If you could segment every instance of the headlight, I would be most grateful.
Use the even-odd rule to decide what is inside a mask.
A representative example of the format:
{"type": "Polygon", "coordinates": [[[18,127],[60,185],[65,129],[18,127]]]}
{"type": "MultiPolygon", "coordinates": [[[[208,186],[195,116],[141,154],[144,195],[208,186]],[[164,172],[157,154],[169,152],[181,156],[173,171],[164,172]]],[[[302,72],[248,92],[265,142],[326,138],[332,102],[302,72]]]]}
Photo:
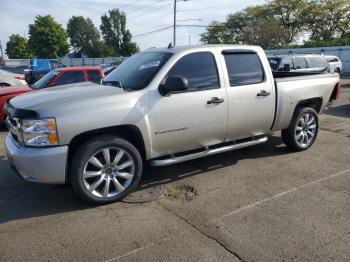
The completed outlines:
{"type": "Polygon", "coordinates": [[[27,119],[22,120],[21,130],[24,144],[27,146],[34,146],[38,147],[43,146],[51,146],[58,145],[58,139],[56,123],[55,119],[51,118],[46,119],[25,120],[27,119]]]}

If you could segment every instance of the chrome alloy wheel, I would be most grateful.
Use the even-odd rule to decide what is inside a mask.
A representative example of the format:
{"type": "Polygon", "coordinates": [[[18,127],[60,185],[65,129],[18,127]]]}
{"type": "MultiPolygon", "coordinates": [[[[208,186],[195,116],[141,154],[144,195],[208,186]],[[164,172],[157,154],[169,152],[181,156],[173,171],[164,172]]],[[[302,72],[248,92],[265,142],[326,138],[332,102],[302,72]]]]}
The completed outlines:
{"type": "Polygon", "coordinates": [[[83,181],[86,189],[95,196],[103,198],[108,198],[113,197],[121,193],[128,188],[131,183],[135,173],[135,162],[129,153],[121,148],[111,147],[109,148],[105,148],[97,152],[89,158],[84,168],[83,175],[83,181]]]}
{"type": "Polygon", "coordinates": [[[317,131],[317,124],[316,117],[311,113],[306,113],[301,116],[297,122],[297,124],[295,130],[295,139],[297,143],[300,147],[308,147],[313,141],[317,131]]]}

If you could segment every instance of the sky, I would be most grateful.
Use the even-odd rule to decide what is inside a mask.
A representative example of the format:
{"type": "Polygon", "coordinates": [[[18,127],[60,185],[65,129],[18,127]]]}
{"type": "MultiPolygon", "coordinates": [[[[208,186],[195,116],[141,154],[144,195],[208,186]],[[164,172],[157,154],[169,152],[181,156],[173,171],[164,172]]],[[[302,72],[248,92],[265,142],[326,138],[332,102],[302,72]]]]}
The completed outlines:
{"type": "MultiPolygon", "coordinates": [[[[68,21],[71,16],[79,16],[90,17],[93,21],[95,25],[99,28],[101,15],[105,14],[109,9],[118,8],[124,11],[127,17],[127,27],[131,32],[133,36],[133,41],[137,42],[141,50],[153,47],[159,47],[166,46],[173,40],[173,29],[169,28],[156,33],[148,34],[146,33],[165,27],[170,27],[173,23],[173,18],[174,0],[63,0],[0,0],[0,39],[4,49],[11,34],[19,34],[28,38],[28,25],[32,23],[37,15],[51,15],[65,28],[68,21]]],[[[225,21],[227,15],[241,10],[246,7],[265,3],[266,0],[189,0],[185,1],[181,0],[177,0],[177,25],[208,25],[212,20],[225,21]]],[[[177,45],[199,44],[200,33],[205,32],[205,27],[177,27],[177,45]]]]}

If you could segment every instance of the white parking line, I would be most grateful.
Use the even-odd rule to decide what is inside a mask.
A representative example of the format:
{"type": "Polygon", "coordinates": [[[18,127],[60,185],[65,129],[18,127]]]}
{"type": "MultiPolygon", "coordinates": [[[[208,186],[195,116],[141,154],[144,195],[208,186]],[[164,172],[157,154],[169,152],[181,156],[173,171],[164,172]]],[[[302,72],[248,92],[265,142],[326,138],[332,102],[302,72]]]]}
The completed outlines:
{"type": "Polygon", "coordinates": [[[291,189],[275,195],[271,197],[261,200],[243,207],[237,209],[229,213],[211,220],[210,219],[209,224],[212,223],[216,222],[232,215],[237,214],[248,209],[250,209],[262,203],[268,202],[272,200],[276,199],[288,194],[299,190],[306,187],[325,181],[330,179],[347,173],[350,172],[350,168],[340,172],[311,182],[309,182],[298,187],[295,187],[291,189]]]}
{"type": "Polygon", "coordinates": [[[118,260],[124,257],[126,257],[130,255],[134,254],[149,247],[157,245],[163,242],[171,239],[171,237],[167,237],[169,238],[165,238],[157,242],[147,244],[147,245],[140,247],[129,252],[123,255],[119,256],[106,260],[104,261],[106,262],[110,262],[118,260]]]}

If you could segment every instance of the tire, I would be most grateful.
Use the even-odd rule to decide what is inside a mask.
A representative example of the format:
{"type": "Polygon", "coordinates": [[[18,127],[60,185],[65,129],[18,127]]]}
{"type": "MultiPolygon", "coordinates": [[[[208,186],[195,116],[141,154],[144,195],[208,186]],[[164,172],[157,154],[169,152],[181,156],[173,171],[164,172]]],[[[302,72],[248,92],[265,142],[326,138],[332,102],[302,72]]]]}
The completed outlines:
{"type": "Polygon", "coordinates": [[[340,74],[341,72],[340,68],[336,68],[335,71],[336,73],[340,74]]]}
{"type": "Polygon", "coordinates": [[[307,107],[301,107],[297,108],[289,125],[287,129],[282,130],[282,139],[286,146],[290,149],[294,151],[302,151],[306,150],[312,146],[315,141],[317,137],[319,125],[318,113],[313,108],[307,107]],[[303,119],[306,124],[307,125],[303,125],[303,119]],[[309,116],[307,119],[307,114],[309,116]],[[314,120],[311,122],[312,118],[314,120]],[[304,120],[310,119],[307,121],[304,120]]]}
{"type": "Polygon", "coordinates": [[[135,190],[139,183],[142,175],[143,167],[142,159],[138,150],[129,142],[119,137],[106,135],[89,140],[80,146],[73,156],[70,167],[70,180],[74,190],[81,199],[91,204],[98,205],[111,203],[121,200],[134,190],[135,190]]]}

